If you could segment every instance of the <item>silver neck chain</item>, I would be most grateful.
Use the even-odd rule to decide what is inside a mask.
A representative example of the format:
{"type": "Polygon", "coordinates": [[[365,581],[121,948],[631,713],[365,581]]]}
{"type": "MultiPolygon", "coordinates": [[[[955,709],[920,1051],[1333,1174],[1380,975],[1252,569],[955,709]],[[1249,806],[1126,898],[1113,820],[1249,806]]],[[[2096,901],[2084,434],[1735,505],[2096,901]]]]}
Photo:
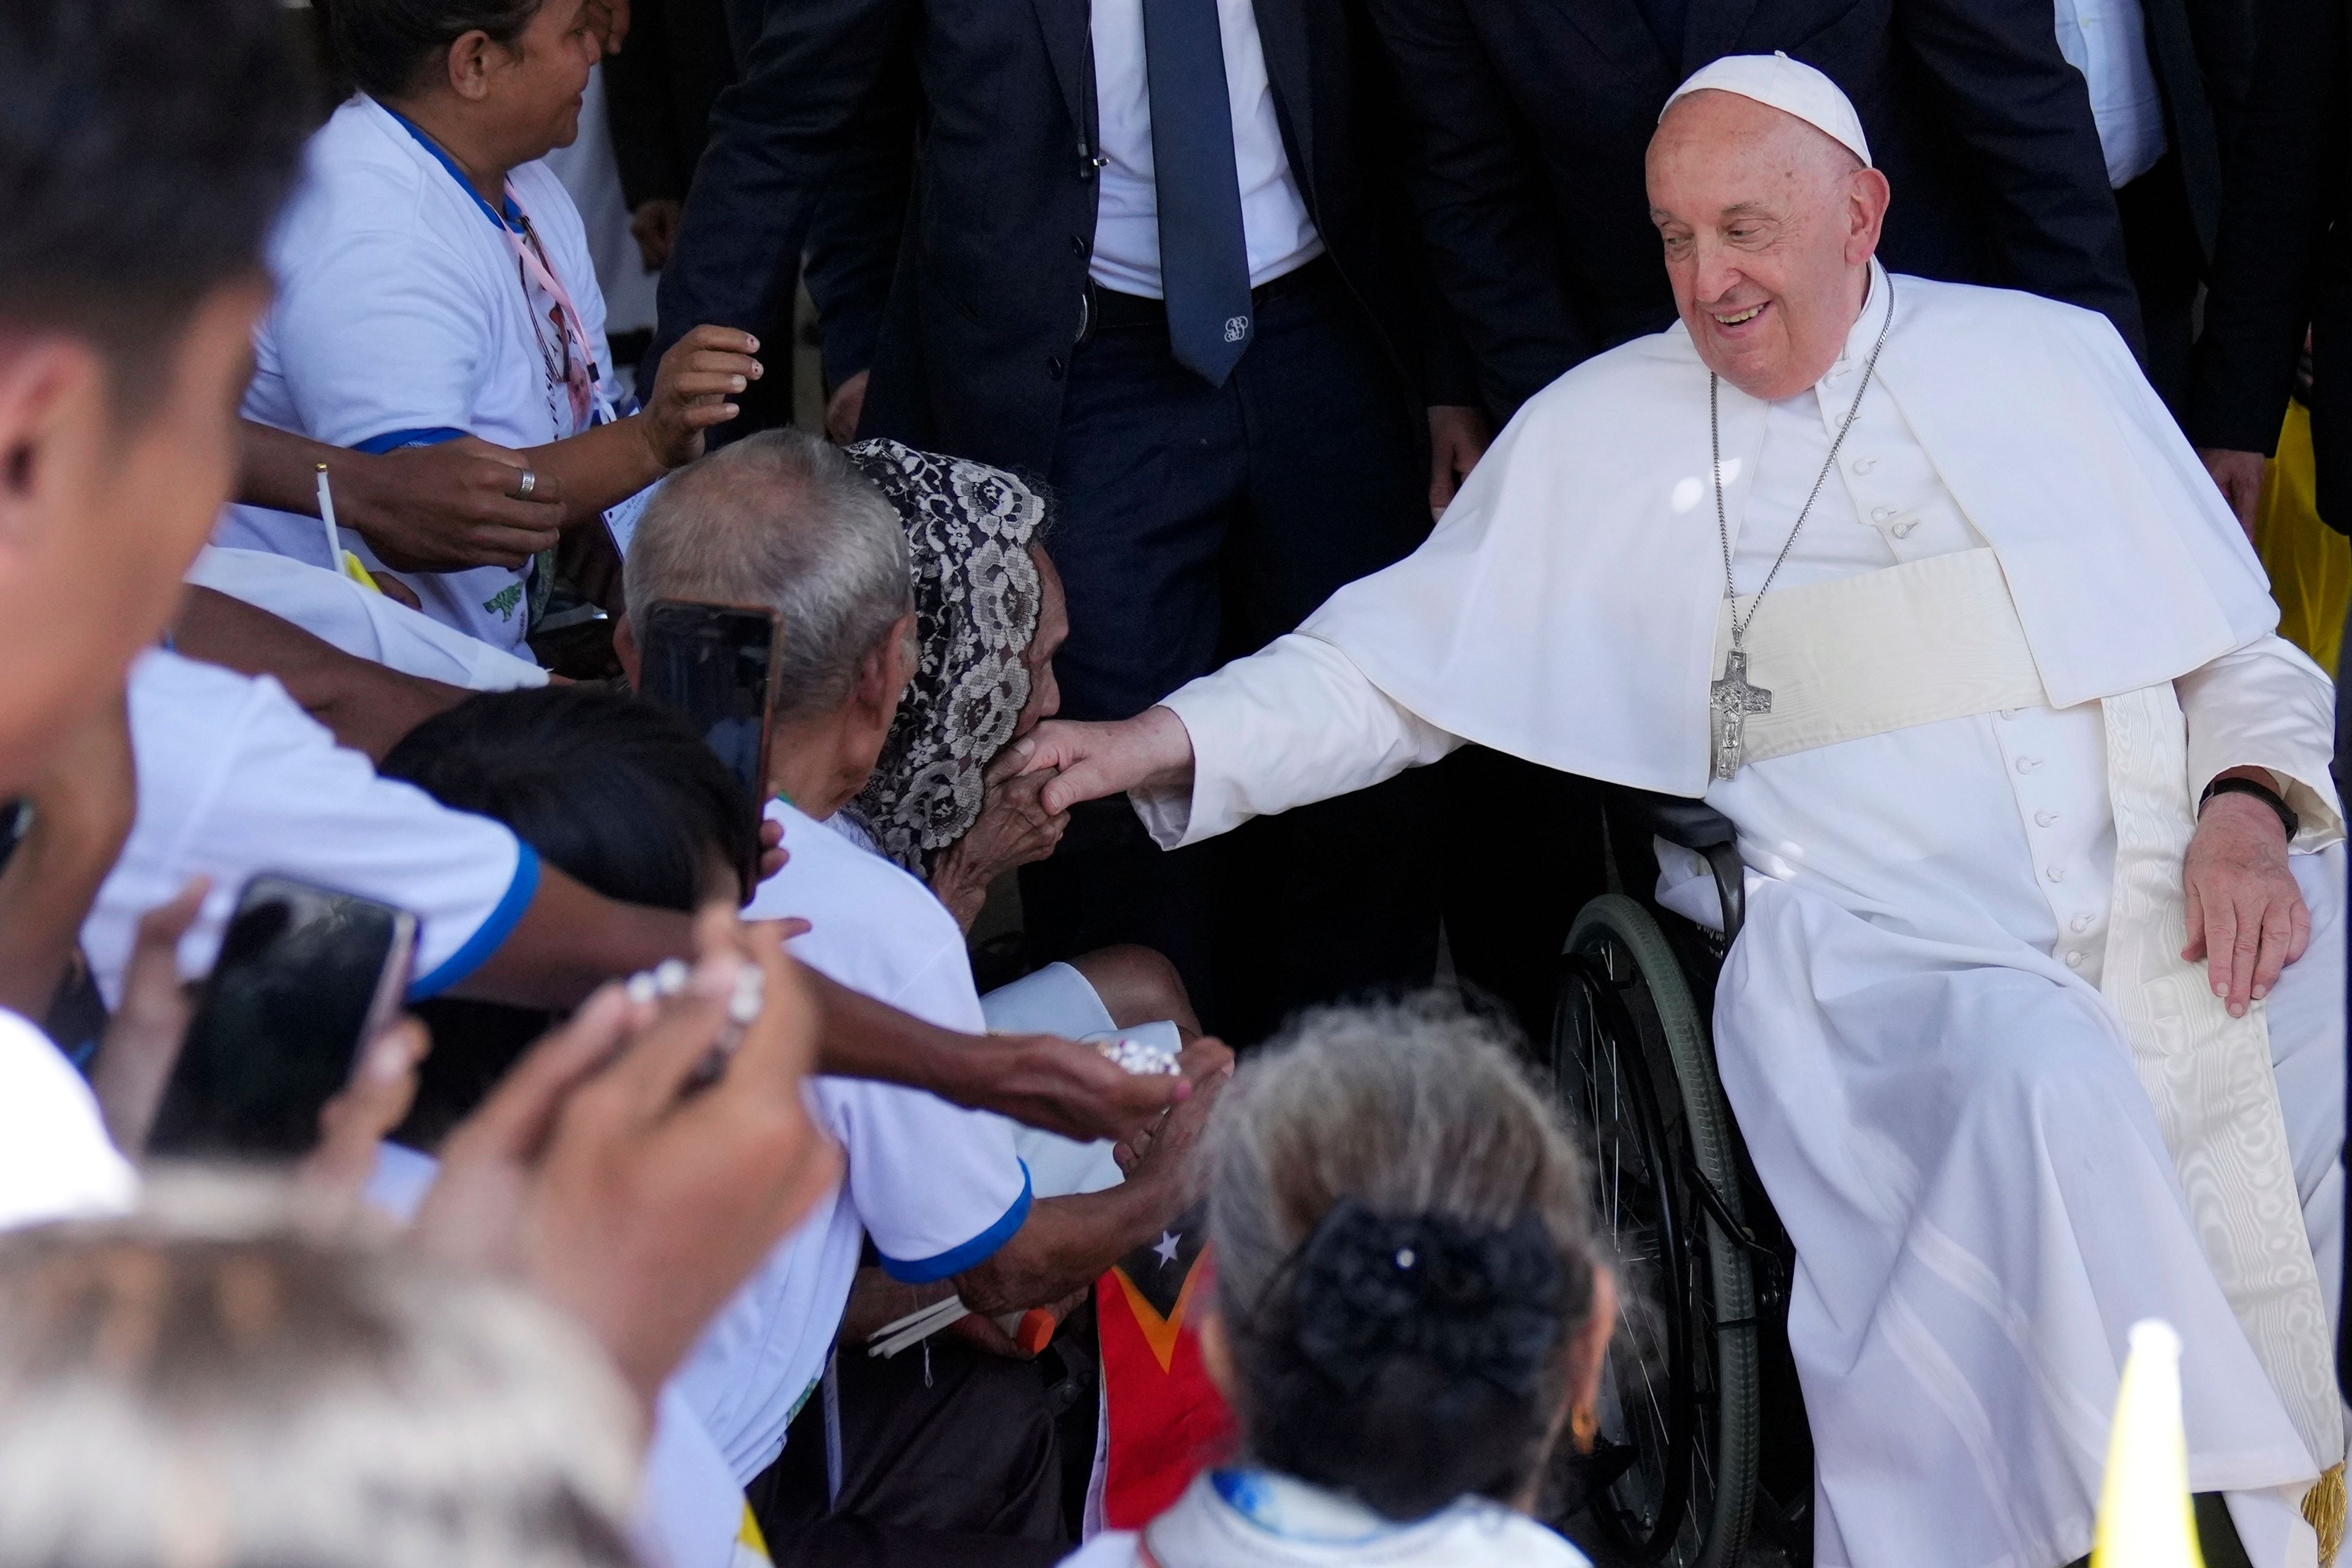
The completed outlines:
{"type": "Polygon", "coordinates": [[[1726,584],[1726,597],[1731,605],[1730,639],[1733,650],[1739,650],[1759,607],[1792,548],[1826,479],[1834,468],[1840,450],[1874,374],[1875,366],[1891,331],[1895,310],[1891,277],[1886,279],[1885,315],[1846,415],[1841,419],[1828,456],[1788,537],[1751,602],[1745,620],[1739,615],[1733,570],[1733,552],[1726,518],[1718,410],[1719,378],[1710,372],[1709,404],[1713,488],[1726,584]]]}

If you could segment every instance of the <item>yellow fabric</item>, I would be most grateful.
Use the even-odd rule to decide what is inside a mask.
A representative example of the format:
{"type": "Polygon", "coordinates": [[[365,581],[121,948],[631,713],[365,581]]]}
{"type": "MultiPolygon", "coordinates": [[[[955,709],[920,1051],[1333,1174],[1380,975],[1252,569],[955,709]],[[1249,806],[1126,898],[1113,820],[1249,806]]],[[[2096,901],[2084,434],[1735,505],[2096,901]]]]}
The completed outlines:
{"type": "Polygon", "coordinates": [[[2336,674],[2347,602],[2352,604],[2352,541],[2321,522],[2315,505],[2315,468],[2309,413],[2300,403],[2291,402],[2275,458],[2267,467],[2257,510],[2254,542],[2281,610],[2280,635],[2305,650],[2332,676],[2336,674]]]}

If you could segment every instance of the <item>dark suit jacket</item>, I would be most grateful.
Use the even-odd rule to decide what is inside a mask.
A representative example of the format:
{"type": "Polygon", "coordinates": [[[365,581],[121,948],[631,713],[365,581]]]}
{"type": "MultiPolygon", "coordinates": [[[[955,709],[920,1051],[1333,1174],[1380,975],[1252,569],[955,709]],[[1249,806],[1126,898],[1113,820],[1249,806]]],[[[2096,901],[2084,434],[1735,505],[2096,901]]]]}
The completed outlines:
{"type": "Polygon", "coordinates": [[[2229,128],[2224,145],[2224,214],[2199,349],[2188,424],[2198,445],[2267,454],[2273,453],[2307,326],[2313,347],[2312,411],[2320,513],[2334,528],[2352,533],[2352,29],[2343,0],[2262,0],[2257,11],[2259,46],[2252,89],[2229,128]]]}
{"type": "MultiPolygon", "coordinates": [[[[914,181],[861,428],[1039,473],[1053,457],[1069,354],[1083,327],[1096,210],[1094,94],[1087,0],[735,0],[740,24],[758,16],[743,81],[720,97],[673,263],[662,281],[658,344],[705,321],[743,326],[768,318],[807,234],[812,208],[887,94],[895,63],[909,58],[921,88],[914,181]]],[[[1412,237],[1382,137],[1394,130],[1378,89],[1366,90],[1385,65],[1349,0],[1256,0],[1258,26],[1287,155],[1333,264],[1397,363],[1400,391],[1445,402],[1447,388],[1425,384],[1412,268],[1401,251],[1412,237]]]]}
{"type": "Polygon", "coordinates": [[[719,94],[736,79],[736,62],[729,36],[725,0],[635,0],[633,25],[622,50],[604,64],[610,132],[626,204],[632,210],[655,198],[683,201],[708,139],[709,111],[719,94]]]}
{"type": "Polygon", "coordinates": [[[1647,209],[1643,157],[1666,97],[1695,68],[1723,55],[1782,50],[1824,71],[1851,96],[1895,195],[1881,256],[1894,269],[2023,288],[2102,310],[2137,344],[2140,321],[2084,80],[2059,54],[2049,0],[1691,0],[1681,47],[1663,47],[1636,0],[1371,0],[1372,14],[1395,58],[1417,134],[1414,179],[1437,279],[1476,356],[1490,403],[1506,413],[1582,358],[1671,322],[1671,297],[1647,209]]]}

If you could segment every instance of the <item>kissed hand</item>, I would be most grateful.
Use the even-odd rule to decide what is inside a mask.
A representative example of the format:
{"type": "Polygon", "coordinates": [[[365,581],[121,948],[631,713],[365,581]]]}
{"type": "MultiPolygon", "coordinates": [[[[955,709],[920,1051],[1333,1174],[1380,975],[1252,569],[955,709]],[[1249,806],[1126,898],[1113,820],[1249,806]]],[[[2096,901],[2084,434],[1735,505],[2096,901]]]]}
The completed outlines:
{"type": "Polygon", "coordinates": [[[1003,767],[1006,776],[1053,771],[1057,773],[1042,790],[1039,802],[1048,813],[1065,813],[1076,804],[1140,788],[1171,789],[1190,786],[1193,762],[1192,742],[1181,720],[1170,708],[1156,706],[1133,718],[1106,724],[1049,720],[1009,749],[1003,767]]]}

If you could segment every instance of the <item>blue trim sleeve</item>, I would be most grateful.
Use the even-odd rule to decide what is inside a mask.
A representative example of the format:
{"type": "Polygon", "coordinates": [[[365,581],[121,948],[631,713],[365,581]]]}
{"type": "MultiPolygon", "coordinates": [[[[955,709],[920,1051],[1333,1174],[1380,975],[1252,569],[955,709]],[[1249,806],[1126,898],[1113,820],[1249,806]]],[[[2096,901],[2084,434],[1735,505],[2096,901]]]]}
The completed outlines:
{"type": "Polygon", "coordinates": [[[381,455],[402,448],[439,445],[463,437],[468,432],[454,427],[431,427],[397,430],[382,434],[353,444],[352,449],[373,455],[381,455]]]}
{"type": "Polygon", "coordinates": [[[1033,1202],[1029,1171],[1023,1161],[1023,1188],[1017,1198],[1000,1218],[981,1234],[957,1247],[926,1259],[907,1262],[881,1255],[879,1263],[887,1276],[902,1283],[924,1284],[944,1279],[982,1263],[1003,1247],[1024,1224],[1033,1202]]]}
{"type": "Polygon", "coordinates": [[[508,938],[532,902],[541,880],[541,859],[530,844],[518,841],[518,863],[511,881],[495,907],[458,949],[428,973],[412,982],[406,996],[411,1004],[431,998],[464,980],[482,965],[508,938]]]}

